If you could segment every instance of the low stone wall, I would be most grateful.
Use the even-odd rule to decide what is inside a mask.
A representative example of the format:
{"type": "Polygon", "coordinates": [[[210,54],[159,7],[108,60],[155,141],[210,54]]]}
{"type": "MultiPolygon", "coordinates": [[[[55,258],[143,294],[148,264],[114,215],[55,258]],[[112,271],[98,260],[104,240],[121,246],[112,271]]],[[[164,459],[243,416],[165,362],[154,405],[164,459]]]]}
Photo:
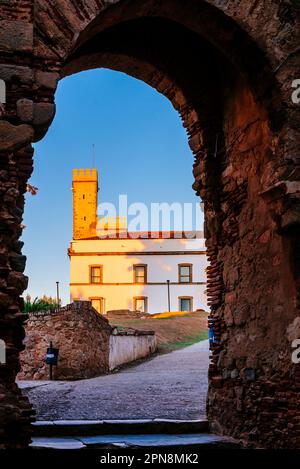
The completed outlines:
{"type": "Polygon", "coordinates": [[[58,366],[53,366],[53,375],[54,379],[68,380],[90,378],[109,371],[109,340],[112,329],[107,320],[96,312],[89,302],[79,302],[68,305],[55,312],[45,312],[31,313],[25,325],[26,331],[26,336],[24,341],[26,348],[21,354],[21,370],[17,377],[18,379],[35,380],[49,379],[49,367],[45,362],[46,350],[52,340],[54,348],[59,348],[58,366]]]}
{"type": "Polygon", "coordinates": [[[123,310],[111,310],[107,311],[105,316],[109,319],[125,319],[129,318],[130,319],[134,318],[151,317],[151,315],[147,313],[143,313],[139,311],[134,311],[126,309],[121,309],[123,310]]]}
{"type": "Polygon", "coordinates": [[[153,331],[142,331],[130,329],[126,329],[121,331],[115,328],[110,336],[109,349],[109,369],[112,370],[122,365],[148,356],[155,352],[157,348],[157,342],[155,334],[153,331]]]}
{"type": "Polygon", "coordinates": [[[146,357],[157,349],[156,338],[153,331],[139,331],[132,329],[119,330],[111,326],[106,318],[96,312],[89,301],[79,301],[53,312],[45,311],[30,313],[25,325],[26,335],[24,341],[25,349],[20,356],[21,370],[17,376],[18,380],[49,380],[49,366],[45,362],[47,349],[51,340],[54,347],[59,349],[58,365],[53,367],[53,379],[60,380],[74,380],[94,377],[110,371],[121,365],[146,357]]]}

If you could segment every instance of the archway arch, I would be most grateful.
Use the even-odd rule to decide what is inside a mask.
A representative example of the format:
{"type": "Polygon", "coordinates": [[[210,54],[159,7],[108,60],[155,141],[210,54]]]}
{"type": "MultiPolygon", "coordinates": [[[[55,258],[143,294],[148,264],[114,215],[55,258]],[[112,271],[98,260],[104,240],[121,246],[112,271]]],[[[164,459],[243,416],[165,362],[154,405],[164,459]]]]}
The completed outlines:
{"type": "Polygon", "coordinates": [[[3,307],[17,318],[7,317],[5,337],[12,345],[8,365],[4,372],[8,398],[17,411],[17,418],[10,413],[4,423],[9,442],[11,423],[14,418],[15,440],[21,440],[25,421],[21,419],[23,402],[13,382],[18,365],[18,353],[21,349],[22,329],[18,321],[19,307],[23,304],[17,297],[27,284],[21,272],[24,262],[18,240],[26,181],[31,171],[32,149],[27,144],[42,137],[50,124],[54,113],[54,91],[59,77],[85,69],[103,66],[125,72],[148,83],[169,98],[182,117],[195,158],[194,168],[195,182],[194,187],[205,203],[207,251],[211,265],[208,272],[208,291],[216,340],[212,353],[208,402],[208,416],[215,430],[247,440],[251,437],[257,444],[273,446],[295,446],[298,437],[295,412],[297,376],[290,358],[290,343],[287,331],[299,313],[297,294],[298,270],[289,262],[294,253],[299,226],[299,183],[294,181],[296,164],[294,156],[298,147],[294,140],[296,118],[294,109],[289,109],[288,85],[284,80],[284,70],[292,73],[294,37],[283,47],[275,48],[267,33],[268,27],[282,34],[286,12],[282,12],[274,2],[270,1],[268,15],[262,12],[258,3],[250,7],[245,1],[236,6],[215,7],[216,1],[165,2],[125,0],[112,5],[94,0],[82,2],[56,0],[50,4],[40,1],[34,2],[34,14],[28,10],[28,24],[34,23],[33,35],[34,47],[30,50],[30,42],[17,46],[17,54],[10,59],[14,65],[18,53],[26,70],[9,73],[9,65],[6,71],[8,78],[8,102],[2,132],[9,144],[2,146],[4,171],[8,171],[15,192],[5,189],[3,218],[7,231],[4,236],[6,270],[2,273],[8,281],[3,287],[3,307]],[[261,34],[257,19],[259,13],[267,30],[261,34]],[[267,19],[271,12],[278,14],[277,20],[267,19]],[[282,436],[280,444],[273,428],[282,436]],[[284,389],[279,383],[285,380],[284,389]]]}

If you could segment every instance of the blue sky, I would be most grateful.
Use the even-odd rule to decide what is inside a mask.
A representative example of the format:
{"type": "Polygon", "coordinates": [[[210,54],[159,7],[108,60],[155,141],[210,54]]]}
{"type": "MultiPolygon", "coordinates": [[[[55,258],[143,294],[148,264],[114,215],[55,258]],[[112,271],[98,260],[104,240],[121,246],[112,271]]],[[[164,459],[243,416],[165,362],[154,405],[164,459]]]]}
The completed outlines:
{"type": "Polygon", "coordinates": [[[40,189],[35,197],[27,194],[24,219],[25,228],[22,239],[25,243],[24,252],[27,257],[26,273],[29,277],[28,293],[35,297],[44,294],[55,296],[56,280],[60,281],[62,302],[69,302],[69,264],[67,249],[72,236],[72,168],[92,167],[93,161],[92,145],[95,144],[95,164],[99,172],[99,201],[117,203],[119,194],[128,194],[128,202],[143,202],[148,205],[152,202],[198,202],[191,186],[193,182],[192,171],[193,157],[187,142],[187,137],[179,116],[165,97],[144,83],[122,73],[104,69],[79,73],[60,81],[56,94],[56,116],[46,136],[35,145],[34,170],[30,182],[40,189]]]}

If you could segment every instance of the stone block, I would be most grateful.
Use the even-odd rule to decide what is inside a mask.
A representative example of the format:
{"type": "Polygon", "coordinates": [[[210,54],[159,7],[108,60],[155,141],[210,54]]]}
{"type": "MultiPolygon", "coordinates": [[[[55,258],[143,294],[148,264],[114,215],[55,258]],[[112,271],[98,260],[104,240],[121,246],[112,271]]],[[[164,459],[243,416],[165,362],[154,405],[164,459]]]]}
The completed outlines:
{"type": "Polygon", "coordinates": [[[211,384],[213,388],[222,388],[224,379],[223,381],[223,379],[222,376],[213,376],[211,379],[211,384]]]}
{"type": "Polygon", "coordinates": [[[32,51],[33,47],[33,24],[22,22],[24,21],[18,21],[0,20],[0,51],[9,52],[11,51],[16,52],[28,52],[32,51]]]}
{"type": "Polygon", "coordinates": [[[231,371],[231,379],[235,379],[238,378],[239,374],[239,373],[238,369],[235,369],[231,371]]]}
{"type": "Polygon", "coordinates": [[[15,204],[17,199],[18,198],[20,194],[18,190],[12,187],[7,190],[7,191],[4,195],[3,200],[8,204],[15,204]]]}
{"type": "Polygon", "coordinates": [[[28,284],[28,277],[19,272],[10,272],[10,273],[7,280],[8,285],[11,286],[15,287],[21,293],[27,288],[28,284]]]}
{"type": "Polygon", "coordinates": [[[17,101],[17,114],[21,121],[28,123],[33,121],[33,115],[34,105],[33,101],[25,98],[17,101]]]}
{"type": "Polygon", "coordinates": [[[241,305],[240,307],[236,309],[234,316],[234,321],[237,326],[240,326],[246,323],[250,316],[250,310],[248,305],[241,305]]]}
{"type": "Polygon", "coordinates": [[[11,301],[11,299],[9,295],[5,293],[0,292],[0,308],[6,308],[10,305],[11,301]]]}
{"type": "Polygon", "coordinates": [[[17,255],[17,254],[10,257],[10,264],[12,268],[18,272],[24,272],[26,263],[26,256],[24,255],[17,255]]]}
{"type": "Polygon", "coordinates": [[[56,88],[59,77],[59,74],[55,72],[46,72],[38,70],[36,73],[36,81],[35,83],[38,88],[43,87],[48,89],[55,90],[56,88]]]}
{"type": "Polygon", "coordinates": [[[33,141],[33,128],[27,124],[23,124],[18,126],[15,126],[6,121],[0,121],[0,151],[14,151],[29,143],[33,141]]]}
{"type": "Polygon", "coordinates": [[[243,368],[245,369],[241,370],[241,377],[247,381],[254,381],[256,378],[256,373],[254,369],[248,368],[243,368]]]}
{"type": "Polygon", "coordinates": [[[0,78],[2,79],[6,82],[16,79],[20,81],[20,83],[25,84],[31,84],[33,81],[33,72],[31,68],[24,66],[1,64],[0,65],[0,78]]]}
{"type": "Polygon", "coordinates": [[[40,127],[49,126],[52,121],[55,114],[55,105],[51,103],[36,103],[34,104],[33,115],[33,124],[38,127],[40,127]]]}
{"type": "Polygon", "coordinates": [[[233,325],[234,321],[231,307],[227,304],[224,309],[224,319],[226,323],[227,326],[229,327],[233,325]]]}

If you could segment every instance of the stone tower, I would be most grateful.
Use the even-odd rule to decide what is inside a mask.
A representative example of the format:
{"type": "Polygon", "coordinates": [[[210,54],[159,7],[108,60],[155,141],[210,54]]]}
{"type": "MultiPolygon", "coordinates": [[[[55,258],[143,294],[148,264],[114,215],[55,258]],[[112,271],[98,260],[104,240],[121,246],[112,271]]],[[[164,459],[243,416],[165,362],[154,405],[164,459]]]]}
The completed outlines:
{"type": "Polygon", "coordinates": [[[96,237],[97,212],[98,198],[98,174],[97,169],[73,169],[73,176],[72,186],[73,196],[73,239],[75,240],[96,237]]]}

